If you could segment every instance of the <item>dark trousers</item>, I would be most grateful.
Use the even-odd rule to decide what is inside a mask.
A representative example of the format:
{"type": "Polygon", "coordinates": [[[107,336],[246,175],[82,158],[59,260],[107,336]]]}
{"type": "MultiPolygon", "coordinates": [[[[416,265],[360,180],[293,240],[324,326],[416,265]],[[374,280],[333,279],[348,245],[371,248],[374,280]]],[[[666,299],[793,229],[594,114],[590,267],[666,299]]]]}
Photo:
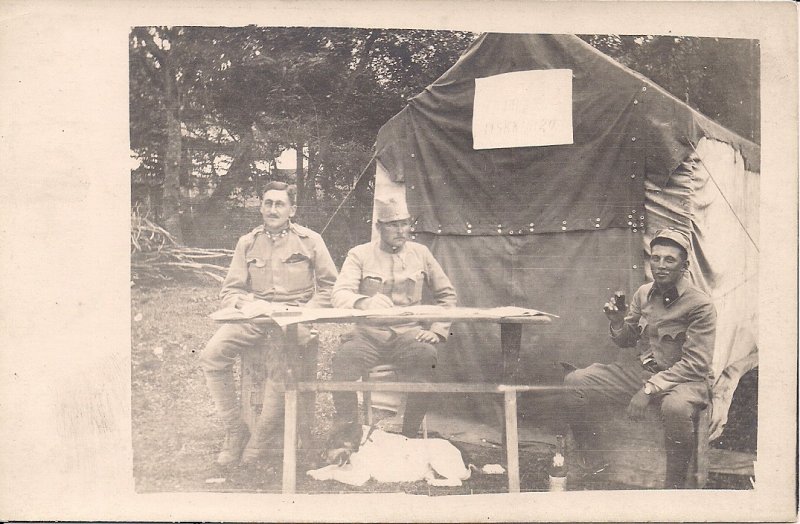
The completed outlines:
{"type": "MultiPolygon", "coordinates": [[[[634,394],[642,388],[652,373],[644,369],[638,359],[632,355],[629,359],[613,364],[594,364],[586,368],[575,370],[565,377],[567,389],[566,404],[570,414],[570,425],[577,444],[589,455],[596,450],[592,428],[592,417],[603,412],[595,408],[602,404],[614,404],[626,407],[634,394]]],[[[708,385],[704,382],[686,382],[662,393],[654,393],[652,403],[656,403],[665,429],[665,447],[667,454],[667,488],[682,488],[696,438],[694,420],[696,410],[708,403],[708,385]]]]}
{"type": "MultiPolygon", "coordinates": [[[[432,382],[435,377],[435,368],[437,360],[437,350],[433,345],[416,341],[415,337],[419,330],[413,330],[399,334],[382,330],[367,328],[356,332],[339,347],[333,359],[332,379],[336,381],[354,381],[366,375],[369,369],[379,364],[391,364],[397,367],[400,380],[415,382],[432,382]]],[[[430,400],[430,394],[409,394],[403,422],[403,435],[410,437],[415,437],[427,411],[430,400]]],[[[339,422],[358,422],[357,398],[355,392],[333,392],[333,399],[339,422]]]]}

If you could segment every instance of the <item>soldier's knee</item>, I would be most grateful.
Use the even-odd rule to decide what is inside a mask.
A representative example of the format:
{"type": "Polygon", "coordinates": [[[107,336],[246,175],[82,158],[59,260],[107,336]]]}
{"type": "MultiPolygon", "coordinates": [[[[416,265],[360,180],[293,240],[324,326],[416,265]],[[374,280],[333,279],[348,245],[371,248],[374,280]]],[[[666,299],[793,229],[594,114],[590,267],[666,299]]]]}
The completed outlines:
{"type": "Polygon", "coordinates": [[[574,370],[567,374],[564,379],[564,385],[570,388],[578,388],[586,385],[587,381],[587,377],[589,376],[588,368],[574,370]]]}
{"type": "Polygon", "coordinates": [[[233,364],[225,355],[222,346],[218,341],[213,338],[200,353],[199,362],[200,366],[203,371],[221,371],[233,364]]]}
{"type": "Polygon", "coordinates": [[[666,422],[670,422],[674,421],[679,422],[684,422],[692,418],[694,411],[694,405],[676,395],[668,395],[663,400],[661,406],[661,413],[662,417],[666,422]]]}
{"type": "Polygon", "coordinates": [[[432,366],[436,364],[437,360],[437,349],[431,344],[420,343],[414,346],[414,359],[426,366],[432,366]]]}
{"type": "Polygon", "coordinates": [[[358,345],[348,342],[344,342],[335,352],[332,359],[332,371],[338,378],[342,379],[346,375],[347,377],[358,378],[363,367],[364,355],[365,349],[358,345]]]}

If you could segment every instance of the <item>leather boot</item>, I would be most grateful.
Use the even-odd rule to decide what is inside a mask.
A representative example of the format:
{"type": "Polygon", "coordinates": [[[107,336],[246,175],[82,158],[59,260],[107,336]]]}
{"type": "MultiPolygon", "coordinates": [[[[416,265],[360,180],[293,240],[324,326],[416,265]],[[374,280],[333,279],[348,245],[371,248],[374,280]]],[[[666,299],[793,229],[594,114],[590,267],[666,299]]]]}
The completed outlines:
{"type": "Polygon", "coordinates": [[[686,484],[686,479],[689,466],[693,451],[693,446],[691,442],[687,443],[677,442],[670,439],[665,439],[666,461],[666,468],[665,489],[684,489],[686,484]]]}
{"type": "Polygon", "coordinates": [[[574,448],[568,454],[569,468],[575,479],[586,487],[592,487],[596,484],[605,482],[608,474],[609,464],[598,447],[597,435],[582,418],[572,419],[569,425],[573,436],[574,448]]]}
{"type": "Polygon", "coordinates": [[[406,408],[403,418],[402,435],[411,438],[416,438],[418,434],[421,424],[427,412],[430,402],[431,394],[409,393],[407,401],[406,408]]]}
{"type": "Polygon", "coordinates": [[[216,461],[220,466],[228,466],[239,461],[240,456],[249,436],[248,429],[242,421],[232,373],[228,371],[205,371],[206,382],[210,395],[214,403],[217,416],[222,422],[226,432],[221,452],[219,454],[216,461]]]}
{"type": "Polygon", "coordinates": [[[255,427],[241,456],[241,463],[245,465],[252,464],[269,455],[272,451],[282,448],[280,436],[282,429],[281,421],[283,413],[283,393],[275,388],[273,381],[265,380],[262,409],[256,422],[255,427]]]}
{"type": "Polygon", "coordinates": [[[222,449],[218,455],[216,462],[222,467],[233,465],[239,461],[246,442],[248,442],[249,432],[245,424],[241,423],[237,426],[226,428],[225,438],[222,449]]]}

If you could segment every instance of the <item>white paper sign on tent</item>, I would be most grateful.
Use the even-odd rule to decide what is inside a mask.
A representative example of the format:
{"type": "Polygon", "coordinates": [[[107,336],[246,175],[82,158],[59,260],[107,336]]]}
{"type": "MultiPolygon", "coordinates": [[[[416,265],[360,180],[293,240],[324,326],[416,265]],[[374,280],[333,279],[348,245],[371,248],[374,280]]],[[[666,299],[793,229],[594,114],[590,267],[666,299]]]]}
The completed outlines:
{"type": "Polygon", "coordinates": [[[474,149],[486,149],[569,144],[573,143],[572,108],[572,71],[568,69],[552,69],[514,72],[483,78],[476,78],[472,128],[474,149]]]}

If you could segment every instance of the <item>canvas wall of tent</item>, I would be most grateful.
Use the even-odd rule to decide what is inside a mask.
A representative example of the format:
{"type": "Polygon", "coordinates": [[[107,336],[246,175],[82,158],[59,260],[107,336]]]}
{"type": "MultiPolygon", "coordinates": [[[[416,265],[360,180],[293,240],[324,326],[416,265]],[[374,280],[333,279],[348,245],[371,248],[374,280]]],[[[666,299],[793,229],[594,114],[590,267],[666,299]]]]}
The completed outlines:
{"type": "MultiPolygon", "coordinates": [[[[405,199],[415,220],[414,238],[428,245],[458,289],[460,306],[527,306],[560,315],[548,328],[525,329],[518,376],[514,379],[530,383],[557,383],[564,379],[560,360],[584,367],[592,362],[610,362],[621,353],[610,340],[602,305],[616,289],[631,294],[649,278],[648,243],[656,230],[670,225],[690,234],[692,245],[690,280],[712,296],[719,316],[713,367],[715,404],[727,410],[739,376],[756,366],[760,148],[695,111],[650,80],[612,60],[573,35],[482,34],[451,68],[380,129],[376,145],[375,198],[391,194],[405,199]],[[476,148],[476,88],[485,79],[510,76],[512,89],[488,96],[524,98],[531,71],[562,71],[571,90],[571,103],[534,130],[538,145],[476,148]]],[[[456,324],[437,368],[443,381],[500,381],[499,331],[485,325],[456,324]]],[[[430,425],[446,436],[476,441],[499,439],[498,407],[487,397],[449,397],[438,403],[430,425]]],[[[552,431],[541,429],[563,418],[556,397],[524,396],[520,401],[523,440],[547,440],[552,431]]],[[[511,129],[509,144],[536,126],[536,107],[545,108],[549,99],[521,101],[534,123],[511,129]]],[[[530,93],[564,100],[557,90],[531,86],[530,93]]],[[[512,118],[516,106],[490,101],[512,118]]]]}

